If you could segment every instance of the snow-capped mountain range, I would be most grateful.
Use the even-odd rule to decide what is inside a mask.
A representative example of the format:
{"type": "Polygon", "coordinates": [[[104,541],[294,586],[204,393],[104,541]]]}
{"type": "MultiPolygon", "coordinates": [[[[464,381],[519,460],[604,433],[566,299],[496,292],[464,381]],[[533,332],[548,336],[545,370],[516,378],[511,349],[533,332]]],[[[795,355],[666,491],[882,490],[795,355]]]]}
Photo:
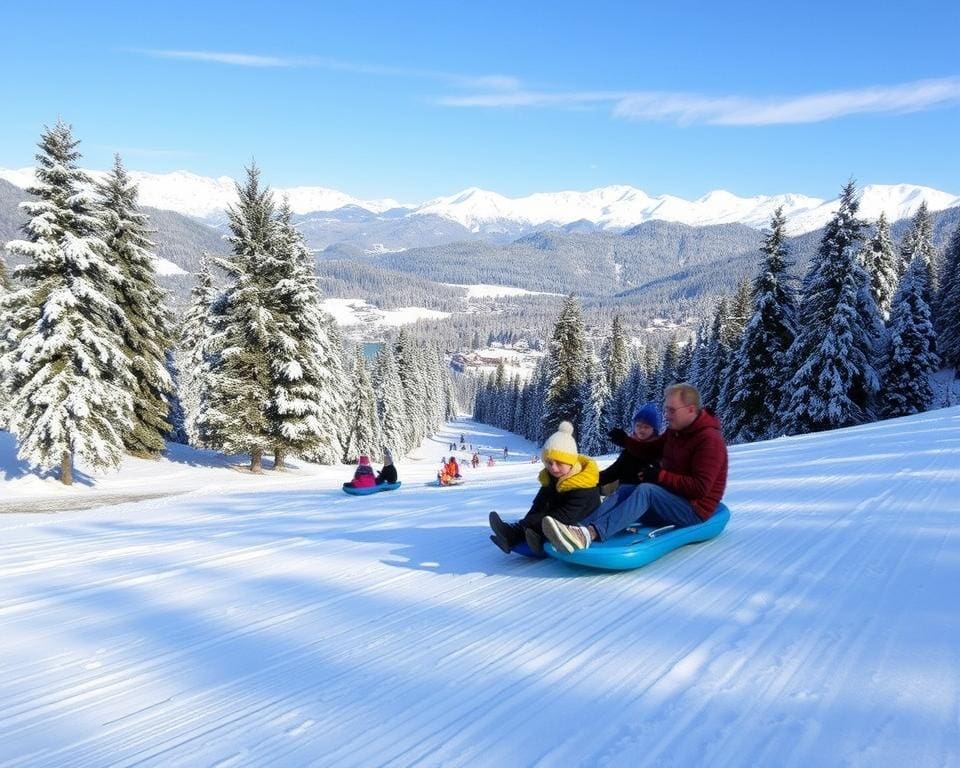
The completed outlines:
{"type": "MultiPolygon", "coordinates": [[[[511,198],[474,187],[449,196],[435,198],[420,204],[403,204],[391,199],[362,200],[330,188],[305,186],[274,189],[278,196],[286,195],[295,214],[330,212],[353,206],[376,216],[391,210],[399,218],[433,215],[459,224],[474,234],[543,226],[561,227],[578,222],[586,222],[600,229],[624,229],[654,219],[699,226],[738,222],[757,229],[766,227],[775,208],[783,205],[791,234],[799,234],[821,228],[837,209],[838,202],[789,193],[769,196],[740,197],[723,190],[715,190],[693,201],[670,195],[652,196],[631,186],[614,185],[583,192],[536,193],[525,197],[511,198]]],[[[236,198],[235,181],[228,177],[210,178],[184,171],[161,174],[131,171],[130,176],[139,188],[140,202],[144,205],[176,212],[200,219],[218,219],[236,198]]],[[[924,199],[932,212],[960,205],[960,196],[923,186],[907,184],[884,185],[874,184],[859,188],[861,217],[874,221],[883,212],[891,222],[912,215],[924,199]]],[[[0,178],[25,189],[33,180],[33,168],[0,170],[0,178]]],[[[95,178],[104,175],[99,171],[90,171],[95,178]]]]}

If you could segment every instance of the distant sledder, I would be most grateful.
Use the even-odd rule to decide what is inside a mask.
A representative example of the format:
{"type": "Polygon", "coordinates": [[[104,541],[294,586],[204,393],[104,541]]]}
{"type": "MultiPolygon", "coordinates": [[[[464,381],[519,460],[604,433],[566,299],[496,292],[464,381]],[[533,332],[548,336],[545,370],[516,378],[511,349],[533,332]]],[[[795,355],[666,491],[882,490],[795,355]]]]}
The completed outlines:
{"type": "Polygon", "coordinates": [[[455,457],[451,455],[448,460],[443,465],[437,476],[437,484],[442,487],[461,484],[463,481],[459,466],[455,457]]]}
{"type": "Polygon", "coordinates": [[[389,450],[384,450],[383,459],[384,467],[374,476],[369,457],[365,455],[359,456],[358,465],[352,481],[343,483],[342,488],[344,492],[350,495],[365,495],[398,489],[401,485],[397,478],[397,471],[393,463],[392,455],[389,450]]]}

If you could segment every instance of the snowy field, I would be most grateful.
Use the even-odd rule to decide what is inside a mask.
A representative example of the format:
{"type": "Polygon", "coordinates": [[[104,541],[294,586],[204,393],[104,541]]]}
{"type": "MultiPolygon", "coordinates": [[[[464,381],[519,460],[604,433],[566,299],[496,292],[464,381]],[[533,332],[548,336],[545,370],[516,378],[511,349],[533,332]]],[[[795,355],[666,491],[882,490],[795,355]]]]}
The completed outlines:
{"type": "Polygon", "coordinates": [[[338,489],[350,469],[299,465],[289,473],[257,477],[237,471],[219,456],[180,449],[162,462],[128,461],[121,472],[66,488],[29,476],[12,457],[12,440],[0,434],[0,766],[5,766],[681,766],[960,766],[960,407],[904,419],[732,449],[728,502],[734,517],[721,538],[676,552],[638,571],[607,574],[505,556],[488,541],[487,512],[521,516],[537,487],[530,443],[470,421],[457,422],[400,464],[401,490],[373,497],[348,497],[338,489]],[[467,483],[449,490],[425,486],[459,432],[499,460],[494,468],[466,469],[467,483]],[[79,511],[16,513],[11,509],[62,509],[161,493],[179,493],[79,511]]]}

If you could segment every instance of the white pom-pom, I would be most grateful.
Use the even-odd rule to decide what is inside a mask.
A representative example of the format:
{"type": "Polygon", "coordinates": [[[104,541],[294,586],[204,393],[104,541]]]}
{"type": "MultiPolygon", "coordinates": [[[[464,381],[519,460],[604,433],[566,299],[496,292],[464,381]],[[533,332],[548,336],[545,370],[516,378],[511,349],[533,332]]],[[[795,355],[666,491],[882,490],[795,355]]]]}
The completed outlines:
{"type": "Polygon", "coordinates": [[[567,421],[562,421],[558,426],[557,431],[560,432],[570,434],[572,435],[574,431],[574,428],[571,422],[567,421]]]}

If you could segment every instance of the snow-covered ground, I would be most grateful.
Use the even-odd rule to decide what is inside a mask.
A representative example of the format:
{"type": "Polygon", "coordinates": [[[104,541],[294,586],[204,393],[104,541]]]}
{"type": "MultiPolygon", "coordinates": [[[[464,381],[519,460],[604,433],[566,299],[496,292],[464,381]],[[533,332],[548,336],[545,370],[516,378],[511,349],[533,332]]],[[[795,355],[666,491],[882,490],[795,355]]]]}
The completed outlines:
{"type": "Polygon", "coordinates": [[[323,309],[331,315],[339,326],[369,325],[374,326],[398,326],[413,323],[421,319],[442,319],[450,316],[450,313],[419,307],[406,307],[393,310],[382,310],[362,299],[325,298],[322,302],[323,309]]]}
{"type": "Polygon", "coordinates": [[[57,500],[61,507],[97,497],[177,492],[181,494],[72,512],[0,515],[0,763],[4,766],[641,766],[960,766],[960,407],[908,418],[732,449],[728,502],[734,518],[719,539],[683,549],[638,571],[608,574],[504,555],[487,540],[487,512],[521,516],[535,491],[534,445],[468,420],[456,422],[400,464],[401,490],[372,497],[348,497],[338,489],[350,469],[301,464],[288,473],[253,476],[234,470],[218,455],[179,449],[160,462],[128,460],[120,473],[66,489],[29,476],[12,457],[12,440],[0,433],[0,491],[5,509],[57,500]],[[425,485],[459,434],[499,460],[494,468],[466,469],[467,483],[447,490],[425,485]]]}

